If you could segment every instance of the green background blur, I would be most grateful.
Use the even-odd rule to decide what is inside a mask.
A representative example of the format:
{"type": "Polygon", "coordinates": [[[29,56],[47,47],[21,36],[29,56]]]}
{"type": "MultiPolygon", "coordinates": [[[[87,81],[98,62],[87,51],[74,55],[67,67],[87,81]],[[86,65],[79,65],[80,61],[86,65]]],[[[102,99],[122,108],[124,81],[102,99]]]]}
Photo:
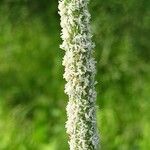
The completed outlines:
{"type": "MultiPolygon", "coordinates": [[[[64,69],[61,64],[64,53],[59,47],[61,43],[60,34],[60,18],[57,12],[58,0],[0,0],[0,150],[68,150],[67,137],[65,130],[66,113],[65,109],[67,102],[67,97],[64,93],[64,86],[65,82],[63,76],[64,69]]],[[[150,4],[148,0],[91,0],[90,6],[90,10],[92,17],[91,23],[94,36],[93,40],[96,42],[95,55],[97,62],[97,77],[98,84],[96,88],[98,93],[97,104],[98,105],[97,112],[98,124],[101,136],[101,150],[150,150],[150,57],[150,46],[149,42],[150,28],[150,4]]]]}

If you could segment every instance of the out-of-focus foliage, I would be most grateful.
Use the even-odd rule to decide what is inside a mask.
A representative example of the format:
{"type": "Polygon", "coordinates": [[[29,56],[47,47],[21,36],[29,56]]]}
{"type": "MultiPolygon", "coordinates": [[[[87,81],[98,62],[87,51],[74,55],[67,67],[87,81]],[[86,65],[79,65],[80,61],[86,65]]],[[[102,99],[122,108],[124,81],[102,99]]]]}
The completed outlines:
{"type": "MultiPolygon", "coordinates": [[[[58,48],[61,42],[59,34],[60,34],[59,17],[57,13],[57,1],[53,0],[44,0],[40,1],[34,0],[1,0],[0,3],[0,150],[68,150],[67,137],[64,126],[66,119],[65,109],[67,98],[64,93],[64,81],[62,77],[63,72],[63,68],[61,64],[63,55],[63,51],[58,48]]],[[[146,150],[150,149],[150,142],[149,138],[150,128],[150,113],[149,109],[150,105],[150,46],[148,37],[150,34],[150,3],[146,0],[109,0],[105,1],[101,0],[93,0],[90,4],[90,11],[92,15],[92,28],[94,35],[94,40],[96,44],[96,49],[95,56],[97,60],[97,79],[99,83],[97,86],[98,96],[97,103],[98,107],[98,124],[100,129],[102,150],[146,150]]]]}

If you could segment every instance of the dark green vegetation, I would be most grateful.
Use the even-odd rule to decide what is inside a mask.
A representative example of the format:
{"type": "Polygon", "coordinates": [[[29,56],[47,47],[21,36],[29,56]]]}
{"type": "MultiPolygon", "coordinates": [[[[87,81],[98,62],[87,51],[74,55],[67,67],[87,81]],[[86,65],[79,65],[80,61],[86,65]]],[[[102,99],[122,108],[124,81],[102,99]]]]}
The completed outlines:
{"type": "MultiPolygon", "coordinates": [[[[57,0],[0,0],[0,150],[68,150],[67,139],[64,127],[66,119],[65,108],[67,102],[67,98],[63,91],[65,82],[62,77],[63,72],[63,68],[61,64],[64,52],[58,48],[61,41],[59,36],[60,32],[59,19],[57,12],[57,0]]],[[[97,86],[98,95],[97,104],[99,107],[97,112],[98,122],[101,134],[101,144],[102,150],[146,150],[150,149],[150,142],[149,138],[150,128],[150,76],[150,46],[148,37],[150,33],[150,27],[149,15],[150,5],[147,0],[104,0],[93,0],[90,4],[90,11],[92,15],[92,26],[96,48],[95,56],[97,61],[97,79],[99,83],[97,86]]]]}

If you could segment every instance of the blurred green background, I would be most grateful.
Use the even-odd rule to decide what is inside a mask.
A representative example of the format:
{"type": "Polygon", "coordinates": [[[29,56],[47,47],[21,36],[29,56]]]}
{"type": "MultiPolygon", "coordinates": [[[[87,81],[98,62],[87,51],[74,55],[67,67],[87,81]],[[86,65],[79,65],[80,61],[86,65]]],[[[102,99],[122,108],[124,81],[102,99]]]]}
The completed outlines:
{"type": "MultiPolygon", "coordinates": [[[[54,0],[0,0],[0,150],[68,150],[67,137],[64,126],[65,126],[66,116],[65,108],[67,103],[67,97],[64,93],[64,86],[65,82],[62,76],[64,69],[61,64],[64,51],[60,50],[59,46],[62,42],[60,38],[60,18],[57,12],[58,1],[54,0]]],[[[148,0],[91,0],[89,7],[92,15],[92,19],[91,23],[94,36],[93,40],[96,42],[95,55],[97,62],[97,75],[96,77],[98,82],[97,89],[98,94],[97,103],[98,107],[97,112],[98,124],[101,137],[101,150],[150,150],[150,140],[149,136],[150,132],[150,46],[149,42],[150,28],[150,4],[148,0]]]]}

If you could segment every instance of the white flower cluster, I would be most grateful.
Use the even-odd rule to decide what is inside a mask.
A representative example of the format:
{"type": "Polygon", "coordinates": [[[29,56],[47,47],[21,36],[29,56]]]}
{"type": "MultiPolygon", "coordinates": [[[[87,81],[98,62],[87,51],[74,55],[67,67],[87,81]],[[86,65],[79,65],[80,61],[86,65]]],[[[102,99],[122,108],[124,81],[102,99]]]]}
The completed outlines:
{"type": "Polygon", "coordinates": [[[64,77],[67,82],[65,86],[65,92],[69,97],[69,101],[67,107],[67,112],[68,120],[66,124],[67,132],[69,135],[69,140],[70,150],[98,150],[99,138],[96,125],[96,112],[95,108],[96,96],[95,85],[96,83],[94,78],[96,73],[95,64],[96,63],[92,55],[94,47],[92,40],[92,36],[90,26],[90,14],[88,10],[88,6],[89,0],[59,0],[59,13],[61,17],[61,22],[62,32],[61,36],[64,41],[60,47],[65,50],[65,55],[63,61],[63,65],[65,66],[65,70],[64,77]]]}

